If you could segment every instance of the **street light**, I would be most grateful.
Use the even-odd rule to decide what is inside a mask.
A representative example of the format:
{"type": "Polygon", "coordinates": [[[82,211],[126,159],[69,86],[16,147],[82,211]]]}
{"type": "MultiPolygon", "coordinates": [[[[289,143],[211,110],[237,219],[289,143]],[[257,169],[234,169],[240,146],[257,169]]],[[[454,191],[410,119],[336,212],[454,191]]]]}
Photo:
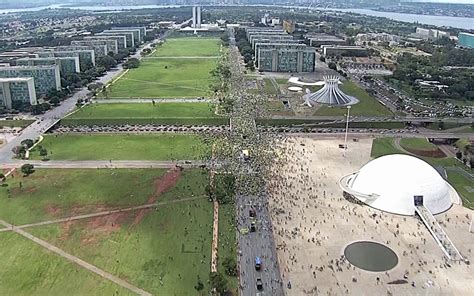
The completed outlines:
{"type": "Polygon", "coordinates": [[[351,106],[347,106],[347,112],[346,129],[345,133],[344,148],[344,156],[345,158],[347,148],[347,144],[348,128],[349,122],[350,110],[351,106]]]}

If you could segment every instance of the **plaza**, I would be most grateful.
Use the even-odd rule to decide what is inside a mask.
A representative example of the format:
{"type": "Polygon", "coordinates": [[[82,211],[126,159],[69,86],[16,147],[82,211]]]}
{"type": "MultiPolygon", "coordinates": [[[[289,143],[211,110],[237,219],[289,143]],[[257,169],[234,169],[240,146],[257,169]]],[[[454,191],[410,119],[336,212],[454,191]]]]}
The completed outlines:
{"type": "MultiPolygon", "coordinates": [[[[271,191],[270,206],[281,271],[285,287],[291,282],[292,289],[284,289],[287,295],[315,294],[320,295],[415,295],[427,293],[431,295],[467,295],[474,289],[472,272],[470,266],[463,263],[454,262],[449,267],[444,261],[442,252],[423,224],[417,218],[391,214],[346,200],[338,184],[340,178],[358,169],[371,160],[370,153],[372,145],[372,138],[361,138],[356,142],[348,142],[348,150],[344,158],[342,149],[338,148],[341,139],[316,139],[292,137],[283,144],[286,152],[283,157],[286,164],[274,166],[278,178],[269,182],[268,186],[271,191]],[[361,240],[375,241],[386,245],[397,254],[399,261],[394,268],[382,273],[367,272],[352,265],[343,257],[345,247],[352,242],[361,240]],[[405,280],[405,284],[394,284],[398,280],[405,280]]],[[[444,225],[447,233],[462,253],[470,255],[474,244],[468,233],[471,211],[459,205],[453,205],[450,210],[436,216],[437,220],[444,225]]]]}

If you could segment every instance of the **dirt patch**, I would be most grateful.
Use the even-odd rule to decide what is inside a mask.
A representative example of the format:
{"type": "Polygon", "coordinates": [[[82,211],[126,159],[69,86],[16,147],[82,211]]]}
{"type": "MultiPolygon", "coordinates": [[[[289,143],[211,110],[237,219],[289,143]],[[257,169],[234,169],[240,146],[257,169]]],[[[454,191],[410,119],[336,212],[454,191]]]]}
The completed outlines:
{"type": "Polygon", "coordinates": [[[33,193],[37,191],[37,188],[35,187],[25,187],[19,188],[21,187],[16,187],[11,189],[10,190],[11,196],[13,197],[17,197],[18,195],[25,194],[29,194],[33,193]]]}
{"type": "Polygon", "coordinates": [[[442,158],[446,157],[446,154],[438,148],[433,150],[423,150],[408,148],[404,148],[404,149],[413,154],[424,157],[438,158],[442,158]]]}
{"type": "MultiPolygon", "coordinates": [[[[134,211],[120,212],[88,219],[81,237],[81,244],[88,245],[96,243],[100,236],[106,236],[112,233],[120,230],[122,224],[128,221],[133,220],[131,227],[138,225],[146,214],[151,209],[143,209],[135,212],[134,211]]],[[[169,170],[166,174],[154,180],[153,184],[154,190],[152,195],[150,196],[145,204],[153,204],[161,194],[167,191],[175,186],[181,176],[182,170],[178,168],[174,168],[169,170]]],[[[74,206],[67,211],[69,216],[74,216],[92,212],[99,212],[113,210],[118,208],[103,204],[94,204],[92,205],[78,205],[74,206]]],[[[64,241],[68,239],[72,231],[72,227],[79,221],[70,221],[63,224],[62,231],[59,239],[64,241]]],[[[47,212],[53,216],[59,217],[64,214],[64,209],[49,204],[46,208],[47,212]]]]}
{"type": "Polygon", "coordinates": [[[49,205],[51,206],[46,206],[46,213],[47,211],[48,215],[55,216],[60,216],[62,212],[62,209],[56,206],[49,205]]]}
{"type": "Polygon", "coordinates": [[[60,236],[59,239],[59,240],[64,241],[66,241],[69,237],[71,229],[71,228],[76,221],[69,221],[65,223],[64,223],[62,227],[62,231],[60,236]]]}
{"type": "MultiPolygon", "coordinates": [[[[181,176],[182,169],[178,168],[173,168],[168,171],[165,175],[159,178],[154,181],[154,192],[147,201],[147,204],[155,203],[159,195],[174,187],[181,176]]],[[[142,209],[137,212],[134,220],[131,226],[133,227],[140,223],[140,222],[148,211],[151,209],[142,209]]]]}

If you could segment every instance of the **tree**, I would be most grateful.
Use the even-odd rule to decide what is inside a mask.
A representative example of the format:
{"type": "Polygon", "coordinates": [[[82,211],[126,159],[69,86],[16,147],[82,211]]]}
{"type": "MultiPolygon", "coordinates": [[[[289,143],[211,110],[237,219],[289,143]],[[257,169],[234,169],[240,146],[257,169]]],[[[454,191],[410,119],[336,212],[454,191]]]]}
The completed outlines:
{"type": "Polygon", "coordinates": [[[216,291],[220,294],[223,294],[227,291],[228,287],[228,282],[224,275],[222,273],[218,272],[212,272],[210,275],[210,283],[212,288],[217,290],[216,291]]]}
{"type": "Polygon", "coordinates": [[[47,149],[43,148],[41,148],[39,152],[39,154],[44,160],[48,154],[47,149]]]}
{"type": "Polygon", "coordinates": [[[127,69],[138,68],[140,63],[140,61],[138,59],[134,58],[130,58],[130,59],[126,61],[123,65],[123,68],[127,69]]]}
{"type": "Polygon", "coordinates": [[[335,63],[334,62],[330,62],[328,65],[329,68],[333,70],[337,70],[337,67],[335,63]]]}
{"type": "Polygon", "coordinates": [[[21,145],[25,146],[26,148],[30,148],[34,145],[34,141],[31,139],[26,139],[22,141],[21,140],[21,145]]]}
{"type": "Polygon", "coordinates": [[[226,257],[223,261],[223,265],[225,269],[225,273],[229,276],[237,276],[237,265],[236,261],[234,257],[226,257]]]}
{"type": "Polygon", "coordinates": [[[195,286],[194,287],[195,290],[199,292],[200,292],[204,289],[204,285],[199,276],[197,278],[197,282],[195,286]]]}
{"type": "Polygon", "coordinates": [[[444,122],[443,121],[439,121],[438,124],[438,129],[440,130],[444,130],[445,126],[444,127],[444,122]]]}
{"type": "Polygon", "coordinates": [[[26,154],[26,150],[25,146],[21,145],[19,146],[14,146],[16,147],[12,148],[12,152],[14,153],[16,157],[21,159],[24,158],[25,152],[26,154]]]}
{"type": "Polygon", "coordinates": [[[105,68],[105,70],[108,70],[116,66],[116,60],[112,57],[108,55],[104,55],[106,56],[102,56],[97,59],[97,66],[105,68]]]}
{"type": "Polygon", "coordinates": [[[141,51],[141,55],[146,56],[144,55],[149,55],[152,51],[150,48],[146,48],[141,51]]]}
{"type": "Polygon", "coordinates": [[[6,178],[6,176],[2,173],[0,173],[0,182],[3,182],[6,178]]]}
{"type": "Polygon", "coordinates": [[[21,166],[21,172],[26,176],[27,176],[33,173],[34,171],[34,166],[31,164],[25,164],[21,166]]]}

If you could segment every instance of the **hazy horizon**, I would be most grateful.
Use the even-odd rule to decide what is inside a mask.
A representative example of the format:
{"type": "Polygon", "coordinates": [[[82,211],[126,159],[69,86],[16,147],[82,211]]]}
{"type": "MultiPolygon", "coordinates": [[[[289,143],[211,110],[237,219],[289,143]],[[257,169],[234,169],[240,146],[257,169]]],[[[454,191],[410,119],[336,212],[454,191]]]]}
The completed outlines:
{"type": "MultiPolygon", "coordinates": [[[[36,0],[16,0],[15,3],[20,4],[24,3],[25,4],[29,3],[30,4],[34,3],[37,4],[44,4],[59,3],[59,2],[66,3],[76,3],[93,2],[90,0],[36,0]]],[[[448,3],[457,4],[469,4],[474,5],[474,0],[400,0],[400,2],[405,3],[415,2],[422,3],[441,3],[450,4],[448,3]]],[[[11,0],[0,0],[0,4],[13,4],[11,0]]],[[[158,0],[156,0],[157,4],[158,4],[162,1],[158,0]]]]}

